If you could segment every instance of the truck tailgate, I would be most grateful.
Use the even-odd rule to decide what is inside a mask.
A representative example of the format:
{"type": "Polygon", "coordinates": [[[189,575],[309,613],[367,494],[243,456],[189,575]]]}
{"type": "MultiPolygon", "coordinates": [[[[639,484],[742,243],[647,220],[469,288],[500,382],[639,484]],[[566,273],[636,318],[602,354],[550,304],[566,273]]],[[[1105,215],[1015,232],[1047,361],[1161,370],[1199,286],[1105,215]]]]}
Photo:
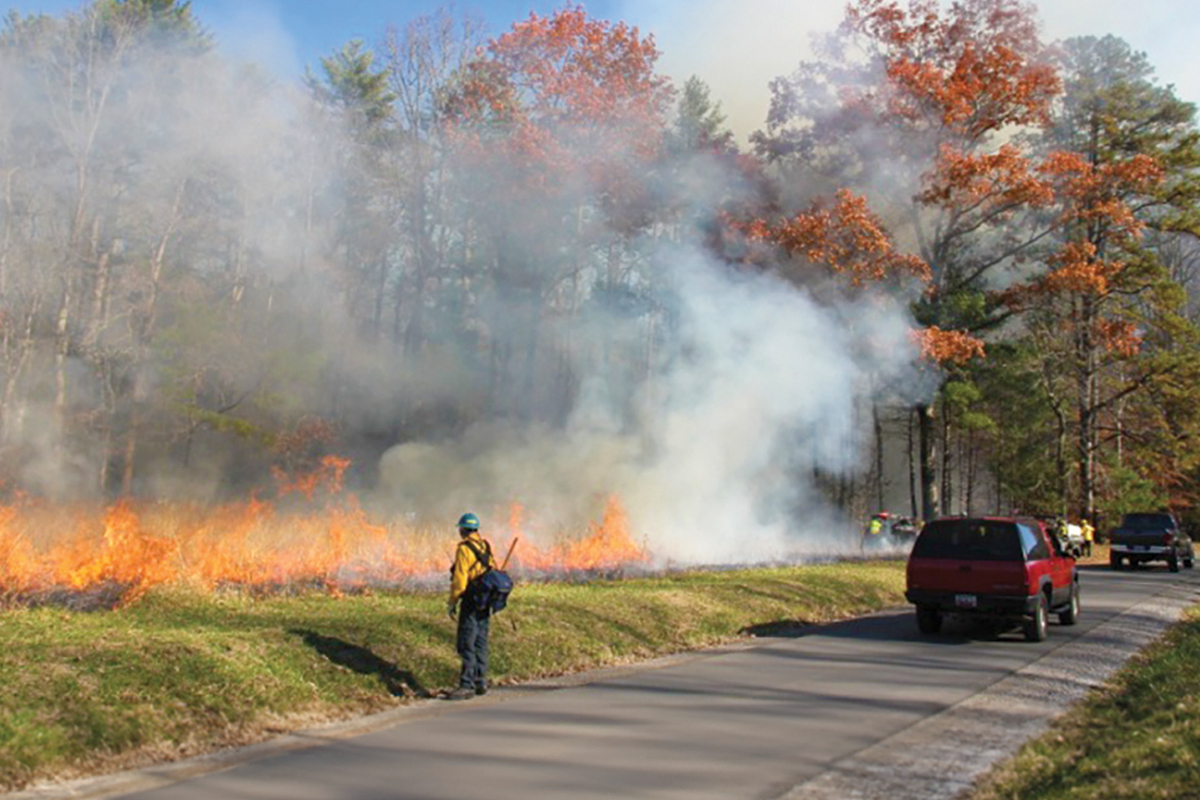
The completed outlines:
{"type": "Polygon", "coordinates": [[[1165,531],[1159,530],[1152,531],[1148,530],[1117,529],[1111,535],[1111,544],[1124,545],[1136,547],[1147,547],[1156,546],[1160,547],[1165,545],[1165,531]]]}
{"type": "Polygon", "coordinates": [[[952,559],[919,559],[909,563],[908,584],[911,589],[978,594],[1024,596],[1027,592],[1024,579],[1025,571],[1023,562],[1001,561],[968,561],[952,559]]]}

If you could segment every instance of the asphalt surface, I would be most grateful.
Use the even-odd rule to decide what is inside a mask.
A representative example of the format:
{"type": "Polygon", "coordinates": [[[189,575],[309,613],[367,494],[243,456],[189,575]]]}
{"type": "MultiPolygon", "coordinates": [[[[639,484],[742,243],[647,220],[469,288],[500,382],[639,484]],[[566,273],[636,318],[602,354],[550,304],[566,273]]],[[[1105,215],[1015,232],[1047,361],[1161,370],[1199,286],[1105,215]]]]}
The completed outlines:
{"type": "Polygon", "coordinates": [[[1047,642],[1025,643],[1019,630],[995,631],[951,620],[935,638],[918,635],[910,609],[809,629],[791,638],[764,638],[739,645],[566,679],[495,690],[485,697],[459,702],[432,700],[343,726],[287,736],[270,743],[177,764],[20,793],[14,797],[126,797],[141,800],[198,800],[207,798],[305,800],[447,799],[732,798],[951,798],[966,790],[977,775],[1044,727],[1047,721],[1096,685],[1200,598],[1200,570],[1173,574],[1155,567],[1117,574],[1103,568],[1083,568],[1081,622],[1069,628],[1052,622],[1047,642]]]}

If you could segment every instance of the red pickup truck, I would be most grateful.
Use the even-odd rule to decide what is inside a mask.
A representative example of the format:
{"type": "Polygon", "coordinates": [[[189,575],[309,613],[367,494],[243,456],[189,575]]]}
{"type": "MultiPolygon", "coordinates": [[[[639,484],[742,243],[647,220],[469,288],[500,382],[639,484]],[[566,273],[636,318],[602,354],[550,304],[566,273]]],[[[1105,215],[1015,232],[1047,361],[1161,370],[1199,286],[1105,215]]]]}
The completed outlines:
{"type": "Polygon", "coordinates": [[[1039,521],[997,517],[951,517],[932,520],[922,528],[913,546],[907,564],[907,599],[916,606],[917,625],[922,633],[931,634],[939,631],[945,614],[963,614],[1020,621],[1027,641],[1042,641],[1048,636],[1048,614],[1056,612],[1062,625],[1074,625],[1080,610],[1079,581],[1074,558],[1067,554],[1039,521]]]}

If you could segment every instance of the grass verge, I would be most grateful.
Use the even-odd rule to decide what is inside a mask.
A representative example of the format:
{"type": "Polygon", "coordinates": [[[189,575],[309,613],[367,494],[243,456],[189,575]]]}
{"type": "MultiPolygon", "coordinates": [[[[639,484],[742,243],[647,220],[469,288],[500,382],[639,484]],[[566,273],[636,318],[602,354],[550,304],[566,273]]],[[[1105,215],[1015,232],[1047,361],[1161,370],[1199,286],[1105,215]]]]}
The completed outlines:
{"type": "Polygon", "coordinates": [[[1105,687],[1055,721],[1044,735],[1024,745],[1017,755],[988,773],[969,800],[1192,800],[1200,796],[1200,669],[1200,608],[1196,608],[1161,639],[1133,658],[1105,687]]]}
{"type": "MultiPolygon", "coordinates": [[[[17,609],[0,612],[0,790],[16,790],[39,780],[97,774],[256,741],[290,730],[383,709],[455,684],[454,622],[446,618],[443,594],[384,594],[338,598],[321,595],[260,598],[156,591],[135,605],[115,612],[79,613],[57,608],[17,609]]],[[[507,609],[493,621],[491,678],[499,684],[628,662],[721,643],[748,633],[770,633],[789,627],[847,617],[903,603],[904,565],[900,560],[683,574],[623,580],[518,586],[507,609]]]]}

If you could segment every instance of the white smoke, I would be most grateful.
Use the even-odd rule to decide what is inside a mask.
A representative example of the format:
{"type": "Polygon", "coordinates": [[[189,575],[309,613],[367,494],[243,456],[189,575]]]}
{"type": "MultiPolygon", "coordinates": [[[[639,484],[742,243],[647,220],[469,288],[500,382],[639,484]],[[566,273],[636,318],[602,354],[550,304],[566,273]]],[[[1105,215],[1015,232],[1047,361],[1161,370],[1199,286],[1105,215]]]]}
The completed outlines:
{"type": "MultiPolygon", "coordinates": [[[[113,255],[115,312],[101,315],[95,342],[134,364],[119,400],[168,422],[139,441],[135,493],[218,500],[268,479],[271,455],[254,437],[309,414],[334,418],[379,468],[351,478],[372,510],[453,519],[465,509],[491,515],[519,501],[549,536],[576,533],[616,495],[628,510],[631,533],[661,559],[678,563],[753,562],[857,546],[857,532],[827,501],[820,480],[862,472],[865,400],[873,382],[902,379],[914,360],[903,299],[867,293],[834,303],[771,275],[724,264],[683,232],[630,240],[629,230],[575,242],[584,213],[554,229],[557,206],[536,217],[518,203],[488,202],[486,176],[472,171],[464,182],[482,197],[470,221],[497,250],[475,255],[485,266],[450,264],[418,289],[442,327],[411,352],[393,337],[402,318],[372,339],[361,324],[384,290],[390,305],[413,291],[406,251],[389,252],[396,274],[382,286],[364,281],[333,243],[340,214],[336,154],[354,151],[289,88],[216,53],[179,62],[170,59],[131,66],[124,103],[105,117],[95,191],[121,192],[120,203],[91,197],[98,251],[113,255]],[[153,355],[136,359],[128,324],[148,289],[146,255],[162,239],[168,243],[153,355]],[[618,266],[634,277],[609,282],[616,301],[587,296],[618,266]],[[554,318],[547,297],[574,283],[579,287],[554,318]],[[125,173],[122,159],[135,150],[144,163],[125,173]],[[530,219],[549,221],[540,231],[518,223],[530,219]],[[644,306],[620,306],[621,291],[644,306]],[[513,243],[523,230],[539,240],[513,243]]],[[[8,430],[25,455],[20,477],[35,490],[57,497],[98,496],[112,488],[124,441],[104,439],[107,424],[119,435],[127,418],[97,367],[83,362],[67,375],[75,441],[64,442],[52,428],[53,339],[43,335],[28,368],[28,426],[8,430]]],[[[692,157],[646,194],[706,222],[740,186],[722,162],[692,157]]],[[[50,186],[70,186],[69,160],[18,186],[30,205],[45,204],[62,221],[71,209],[50,186]]],[[[587,172],[563,176],[562,208],[603,216],[587,172]]],[[[37,119],[55,131],[52,100],[34,102],[0,88],[7,119],[37,119]]],[[[39,258],[13,250],[28,282],[38,276],[39,258]]],[[[45,310],[61,295],[45,289],[45,310]]]]}
{"type": "Polygon", "coordinates": [[[495,423],[476,427],[450,444],[410,443],[395,447],[382,458],[381,489],[389,498],[405,497],[425,510],[432,500],[447,519],[456,508],[501,508],[515,499],[540,515],[565,522],[596,516],[606,497],[616,494],[628,510],[631,532],[661,559],[679,563],[749,563],[857,548],[857,529],[824,500],[814,481],[814,469],[829,475],[848,475],[862,470],[864,424],[857,414],[871,380],[898,379],[912,367],[914,357],[906,312],[889,298],[870,294],[840,308],[823,307],[802,290],[766,274],[734,274],[698,250],[677,247],[660,253],[674,290],[674,339],[660,374],[638,387],[632,423],[625,422],[606,375],[590,375],[567,425],[560,430],[517,428],[495,423]]]}

